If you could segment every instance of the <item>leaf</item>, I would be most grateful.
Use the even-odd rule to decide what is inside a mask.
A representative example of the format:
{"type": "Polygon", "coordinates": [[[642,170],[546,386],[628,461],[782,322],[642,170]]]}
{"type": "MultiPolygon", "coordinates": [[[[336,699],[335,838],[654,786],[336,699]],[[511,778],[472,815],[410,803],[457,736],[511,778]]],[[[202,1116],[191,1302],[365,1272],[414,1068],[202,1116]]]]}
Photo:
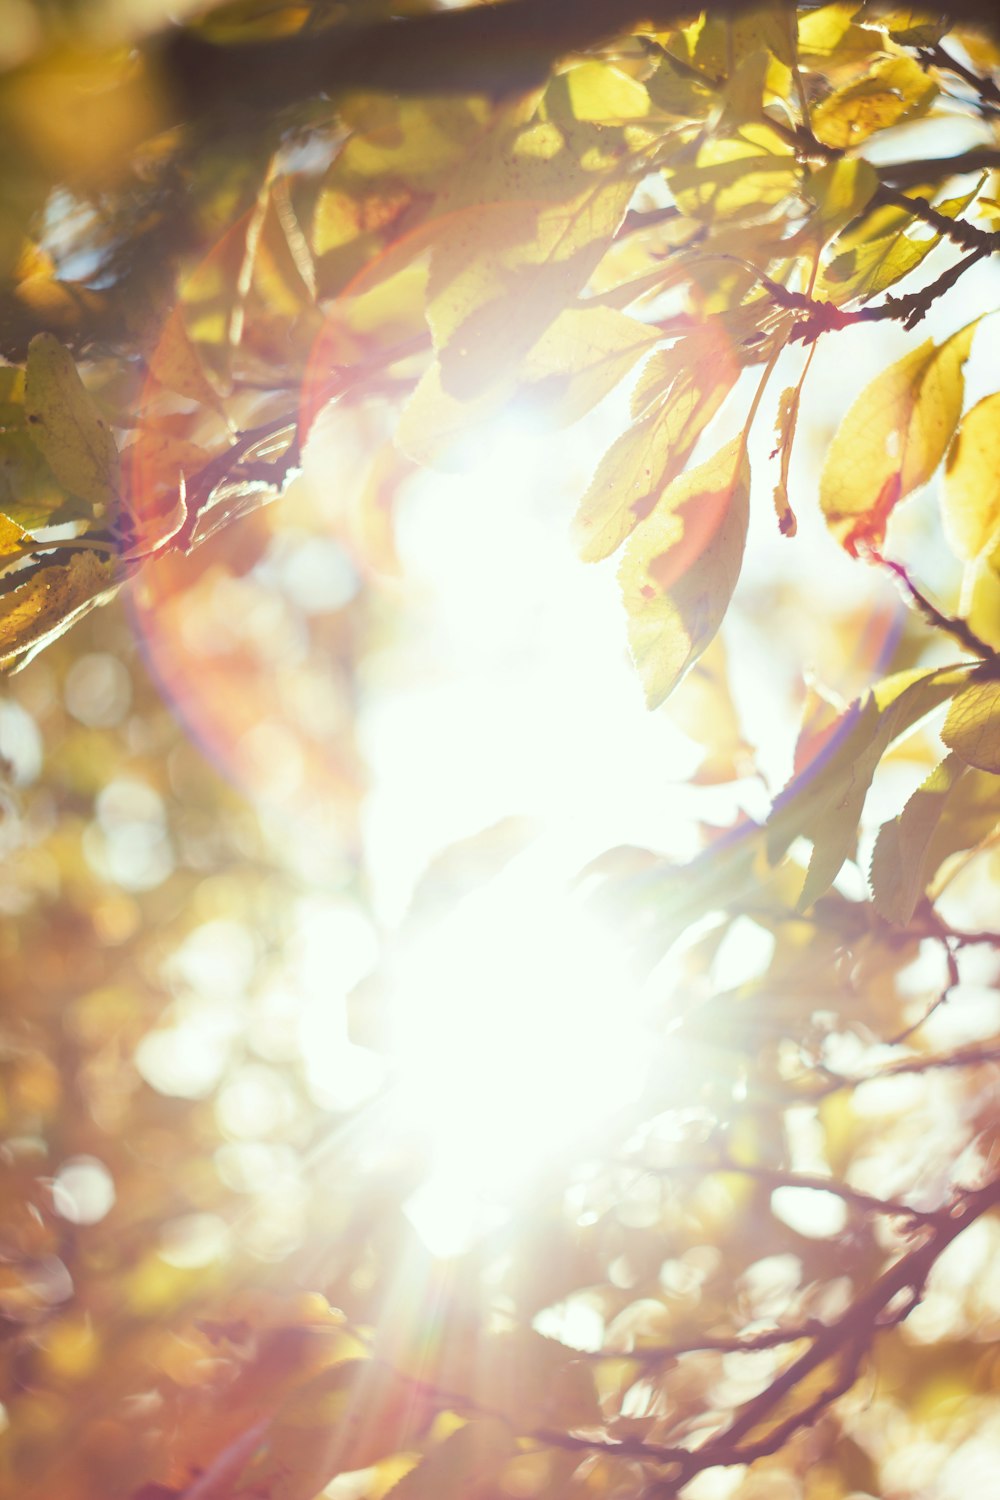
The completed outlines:
{"type": "Polygon", "coordinates": [[[873,167],[861,158],[844,158],[829,163],[810,172],[804,185],[804,189],[817,208],[803,232],[815,242],[824,244],[857,218],[872,198],[879,184],[879,179],[873,167]]]}
{"type": "Polygon", "coordinates": [[[814,134],[829,147],[842,148],[855,146],[876,132],[926,113],[938,92],[937,87],[915,60],[906,56],[894,56],[877,63],[865,77],[836,90],[813,109],[811,118],[814,134]]]}
{"type": "Polygon", "coordinates": [[[819,285],[820,291],[829,292],[832,300],[841,303],[874,296],[894,285],[915,269],[940,242],[941,236],[933,233],[919,239],[900,233],[866,242],[836,255],[824,269],[819,285]]]}
{"type": "Polygon", "coordinates": [[[87,503],[94,517],[102,517],[118,500],[120,485],[119,455],[113,436],[81,380],[71,354],[52,334],[40,333],[30,340],[25,381],[25,408],[29,434],[64,489],[87,503]]]}
{"type": "Polygon", "coordinates": [[[110,562],[92,550],[76,552],[66,565],[53,565],[43,568],[23,584],[0,597],[0,663],[8,667],[20,658],[22,663],[31,654],[64,632],[77,619],[116,586],[110,562]]]}
{"type": "Polygon", "coordinates": [[[31,437],[24,405],[25,371],[16,367],[0,367],[0,511],[18,524],[30,528],[78,518],[78,511],[56,479],[44,456],[31,437]]]}
{"type": "Polygon", "coordinates": [[[898,502],[930,478],[941,459],[961,414],[964,389],[962,372],[977,324],[972,323],[938,346],[929,340],[877,377],[857,399],[844,418],[830,446],[820,480],[820,502],[828,524],[848,553],[856,557],[860,546],[881,546],[890,513],[898,502]]]}
{"type": "Polygon", "coordinates": [[[739,717],[732,695],[723,636],[718,634],[673,693],[670,706],[671,720],[691,739],[705,748],[705,756],[691,779],[696,785],[713,785],[732,781],[749,774],[753,764],[753,751],[743,734],[739,717]]]}
{"type": "Polygon", "coordinates": [[[779,456],[780,464],[779,479],[774,488],[773,496],[779,529],[782,535],[793,537],[797,530],[797,521],[789,501],[788,486],[789,471],[802,387],[801,382],[794,387],[787,388],[781,393],[775,424],[776,447],[771,456],[779,456]]]}
{"type": "Polygon", "coordinates": [[[166,319],[156,346],[149,359],[150,370],[155,380],[168,389],[190,400],[214,410],[225,419],[225,411],[220,395],[209,379],[201,357],[188,334],[181,308],[178,304],[166,319]]]}
{"type": "Polygon", "coordinates": [[[462,401],[444,389],[438,365],[428,367],[401,415],[397,437],[400,447],[418,462],[446,468],[463,468],[476,461],[479,446],[477,431],[509,407],[519,408],[557,428],[577,421],[619,384],[637,360],[660,339],[659,331],[608,307],[566,309],[521,361],[517,373],[473,401],[462,401]]]}
{"type": "MultiPolygon", "coordinates": [[[[838,252],[823,270],[817,284],[817,290],[839,304],[873,296],[895,284],[915,269],[941,241],[942,233],[930,233],[923,222],[909,216],[890,233],[873,233],[876,226],[895,223],[880,211],[867,217],[858,229],[841,236],[837,241],[838,252]],[[913,235],[902,231],[911,228],[917,232],[913,235]]],[[[978,194],[985,177],[985,173],[973,188],[961,195],[934,204],[937,213],[953,219],[958,218],[978,194]]]]}
{"type": "Polygon", "coordinates": [[[565,77],[570,104],[574,118],[581,121],[606,122],[641,118],[648,114],[650,106],[649,96],[644,86],[625,72],[610,64],[597,61],[588,61],[568,70],[565,77]]]}
{"type": "Polygon", "coordinates": [[[742,437],[733,440],[710,460],[672,482],[627,549],[618,575],[629,619],[629,644],[645,687],[648,707],[658,707],[715,635],[724,616],[740,572],[747,528],[750,472],[742,437]]]}
{"type": "Polygon", "coordinates": [[[497,1475],[507,1461],[518,1451],[514,1435],[506,1425],[498,1420],[476,1419],[466,1423],[439,1442],[387,1492],[395,1500],[464,1500],[481,1484],[497,1475]]]}
{"type": "Polygon", "coordinates": [[[183,519],[182,480],[189,480],[209,462],[209,453],[198,445],[171,432],[145,427],[140,429],[134,441],[122,449],[121,457],[126,503],[136,534],[136,540],[144,550],[161,540],[171,521],[183,519]]]}
{"type": "Polygon", "coordinates": [[[0,431],[0,511],[24,526],[41,526],[54,521],[73,517],[65,514],[66,496],[26,429],[0,431]]]}
{"type": "Polygon", "coordinates": [[[815,902],[830,885],[853,850],[864,803],[878,764],[892,744],[948,698],[965,680],[967,668],[958,667],[896,674],[880,683],[853,704],[823,733],[821,747],[776,799],[767,822],[767,852],[773,864],[800,834],[812,840],[813,851],[799,905],[800,911],[815,902]]]}
{"type": "Polygon", "coordinates": [[[428,287],[427,317],[440,360],[442,385],[449,393],[463,399],[475,396],[513,369],[590,277],[609,245],[633,192],[630,178],[600,182],[569,203],[542,206],[515,202],[478,205],[454,213],[433,249],[428,287]]]}
{"type": "Polygon", "coordinates": [[[970,561],[995,548],[1000,530],[1000,392],[984,398],[965,415],[948,454],[941,496],[944,524],[950,543],[958,556],[970,561]]]}
{"type": "Polygon", "coordinates": [[[870,879],[875,907],[887,920],[900,924],[908,923],[936,866],[931,865],[932,842],[953,791],[968,769],[958,755],[952,754],[937,766],[908,801],[900,815],[882,825],[873,852],[870,879]]]}
{"type": "Polygon", "coordinates": [[[1000,774],[1000,680],[993,676],[980,673],[956,697],[946,718],[942,733],[943,742],[969,765],[994,774],[1000,774]]]}
{"type": "Polygon", "coordinates": [[[22,529],[19,525],[6,515],[0,513],[0,568],[8,561],[19,559],[23,554],[23,549],[31,540],[27,532],[22,529]]]}
{"type": "Polygon", "coordinates": [[[799,172],[794,149],[766,123],[745,125],[735,136],[711,139],[698,147],[691,162],[677,161],[666,166],[665,173],[678,206],[685,215],[711,222],[718,220],[752,221],[764,217],[797,189],[799,172]]]}
{"type": "Polygon", "coordinates": [[[712,321],[691,338],[680,341],[674,349],[653,355],[639,378],[645,393],[660,388],[660,401],[653,411],[621,435],[603,457],[574,519],[574,532],[582,559],[595,562],[613,553],[635,528],[652,511],[662,490],[683,470],[699,438],[734,384],[740,368],[720,323],[712,321]]]}

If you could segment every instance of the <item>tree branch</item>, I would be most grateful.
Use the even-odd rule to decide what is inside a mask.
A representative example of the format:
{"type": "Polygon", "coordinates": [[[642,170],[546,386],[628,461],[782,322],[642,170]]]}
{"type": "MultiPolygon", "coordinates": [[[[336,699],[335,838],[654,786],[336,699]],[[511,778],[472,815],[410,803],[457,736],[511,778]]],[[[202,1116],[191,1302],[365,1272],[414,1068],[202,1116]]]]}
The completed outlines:
{"type": "Polygon", "coordinates": [[[974,147],[949,157],[920,159],[908,162],[883,165],[879,170],[882,183],[903,190],[932,182],[938,182],[948,177],[968,174],[1000,167],[1000,146],[992,145],[974,147]]]}
{"type": "Polygon", "coordinates": [[[1000,249],[1000,234],[981,229],[977,226],[941,213],[922,197],[909,195],[883,182],[876,191],[871,201],[873,205],[886,204],[902,209],[935,229],[943,236],[965,249],[979,249],[985,253],[992,253],[1000,249]]]}
{"type": "MultiPolygon", "coordinates": [[[[408,94],[481,93],[496,97],[529,91],[542,83],[555,63],[570,54],[595,47],[642,25],[660,29],[689,20],[695,10],[688,0],[494,0],[489,3],[359,25],[341,24],[288,37],[234,46],[217,45],[190,30],[180,30],[151,47],[156,71],[172,99],[177,122],[202,118],[209,114],[237,112],[248,128],[265,116],[318,96],[360,89],[408,94]]],[[[958,0],[948,7],[952,20],[993,32],[996,25],[995,7],[986,0],[958,0]]],[[[713,10],[732,17],[752,8],[757,0],[725,0],[713,10]]]]}

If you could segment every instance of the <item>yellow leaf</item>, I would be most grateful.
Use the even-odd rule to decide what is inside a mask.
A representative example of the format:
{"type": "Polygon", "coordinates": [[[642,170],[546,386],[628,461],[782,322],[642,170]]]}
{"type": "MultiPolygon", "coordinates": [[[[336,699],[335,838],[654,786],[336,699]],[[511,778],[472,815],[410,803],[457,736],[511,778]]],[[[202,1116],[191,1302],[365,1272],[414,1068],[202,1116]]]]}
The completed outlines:
{"type": "Polygon", "coordinates": [[[747,774],[753,763],[753,752],[743,735],[737,710],[732,697],[725,649],[721,633],[712,642],[676,690],[671,700],[670,718],[691,739],[705,748],[706,754],[691,780],[699,785],[712,785],[733,781],[747,774]]]}
{"type": "Polygon", "coordinates": [[[881,915],[893,922],[904,924],[909,921],[936,865],[931,865],[933,840],[952,793],[967,769],[959,757],[952,754],[936,767],[910,799],[899,816],[882,825],[873,852],[870,877],[874,903],[881,915]]]}
{"type": "Polygon", "coordinates": [[[974,322],[937,347],[930,339],[879,376],[865,390],[846,414],[829,448],[820,481],[820,502],[828,524],[847,551],[856,556],[861,545],[880,546],[888,519],[895,505],[931,477],[942,457],[960,416],[964,391],[962,372],[975,330],[974,322]]]}
{"type": "Polygon", "coordinates": [[[649,113],[650,103],[649,96],[643,85],[613,65],[596,61],[590,61],[573,68],[565,75],[571,109],[576,120],[601,122],[641,118],[649,113]]]}
{"type": "Polygon", "coordinates": [[[780,396],[775,425],[776,448],[771,456],[779,455],[779,478],[774,488],[774,503],[780,532],[786,536],[795,536],[797,529],[797,521],[789,500],[788,485],[790,464],[801,394],[801,384],[785,389],[780,396]]]}
{"type": "Polygon", "coordinates": [[[926,113],[937,93],[937,87],[915,60],[906,56],[894,56],[878,62],[867,76],[835,91],[812,110],[812,125],[816,136],[828,146],[846,148],[860,143],[876,132],[926,113]]]}
{"type": "Polygon", "coordinates": [[[1000,392],[983,399],[965,415],[948,455],[942,492],[943,522],[951,544],[958,556],[971,561],[996,546],[1000,529],[1000,392]]]}
{"type": "Polygon", "coordinates": [[[721,624],[739,575],[747,530],[750,474],[743,439],[738,437],[705,463],[674,481],[662,496],[653,515],[644,523],[626,549],[619,576],[629,620],[630,645],[651,708],[661,704],[686,670],[710,642],[721,624]]]}
{"type": "Polygon", "coordinates": [[[200,355],[187,332],[181,307],[177,305],[165,321],[156,347],[149,359],[149,367],[156,381],[168,389],[190,400],[209,407],[224,416],[220,395],[209,379],[200,355]]]}
{"type": "Polygon", "coordinates": [[[428,290],[427,316],[441,363],[442,383],[447,391],[463,399],[480,394],[488,385],[511,371],[589,278],[610,243],[632,195],[630,179],[603,181],[568,203],[545,206],[514,202],[479,205],[454,213],[433,249],[428,290]]]}
{"type": "Polygon", "coordinates": [[[992,676],[981,675],[973,679],[963,691],[956,696],[946,718],[942,733],[943,742],[958,754],[966,764],[994,774],[1000,774],[1000,680],[992,676]]]}
{"type": "Polygon", "coordinates": [[[0,598],[0,662],[7,665],[37,649],[64,632],[75,620],[115,587],[110,562],[93,551],[77,552],[66,565],[52,565],[36,573],[25,583],[0,598]]]}
{"type": "Polygon", "coordinates": [[[462,1500],[476,1490],[478,1486],[495,1477],[517,1450],[514,1434],[499,1420],[478,1419],[466,1423],[437,1443],[417,1465],[409,1470],[388,1493],[395,1500],[462,1500]]]}
{"type": "Polygon", "coordinates": [[[798,907],[803,910],[824,893],[854,849],[858,825],[871,783],[884,752],[966,682],[967,667],[898,673],[877,684],[824,729],[820,741],[805,764],[797,764],[794,778],[775,800],[767,825],[767,848],[770,861],[776,861],[800,833],[813,841],[813,851],[798,907]]]}
{"type": "MultiPolygon", "coordinates": [[[[886,217],[880,212],[867,216],[860,227],[839,238],[837,244],[838,252],[822,271],[816,286],[816,295],[827,296],[839,304],[885,291],[914,270],[941,241],[941,233],[928,233],[926,225],[910,216],[900,219],[886,217]],[[873,232],[879,224],[883,231],[891,227],[893,233],[873,232]],[[903,233],[903,229],[912,229],[915,233],[903,233]]],[[[964,194],[934,204],[936,212],[952,219],[958,218],[975,198],[984,179],[964,194]]]]}
{"type": "Polygon", "coordinates": [[[29,346],[25,384],[25,407],[29,433],[60,484],[91,507],[93,515],[100,518],[117,501],[120,487],[119,455],[113,436],[81,380],[70,352],[52,335],[44,332],[33,337],[29,346]]]}
{"type": "Polygon", "coordinates": [[[646,402],[654,390],[660,397],[658,406],[619,437],[602,459],[575,518],[574,529],[582,559],[595,562],[611,554],[651,511],[663,489],[682,471],[698,439],[732,387],[738,374],[738,363],[720,323],[711,322],[672,349],[653,355],[640,376],[635,397],[646,402]]]}
{"type": "Polygon", "coordinates": [[[963,617],[978,637],[990,645],[1000,649],[1000,548],[998,543],[998,548],[980,556],[967,563],[963,573],[960,609],[963,617]]]}
{"type": "Polygon", "coordinates": [[[842,230],[862,212],[874,194],[879,184],[879,179],[873,167],[861,158],[845,158],[826,164],[810,173],[805,184],[805,190],[817,207],[804,233],[823,244],[842,230]]]}
{"type": "Polygon", "coordinates": [[[476,459],[482,428],[513,403],[515,408],[542,418],[550,426],[563,426],[578,420],[618,385],[642,354],[660,339],[660,331],[609,307],[571,308],[561,313],[524,358],[515,374],[497,383],[475,400],[461,400],[443,388],[439,367],[433,364],[423,375],[401,416],[397,437],[400,446],[417,462],[461,470],[476,459]]]}
{"type": "Polygon", "coordinates": [[[710,221],[732,219],[744,221],[767,217],[770,211],[798,188],[799,170],[793,148],[766,123],[745,125],[736,135],[706,141],[698,148],[693,161],[665,168],[670,187],[679,208],[689,216],[710,221]]]}
{"type": "Polygon", "coordinates": [[[0,559],[18,555],[22,546],[27,538],[27,533],[6,515],[0,513],[0,559]]]}

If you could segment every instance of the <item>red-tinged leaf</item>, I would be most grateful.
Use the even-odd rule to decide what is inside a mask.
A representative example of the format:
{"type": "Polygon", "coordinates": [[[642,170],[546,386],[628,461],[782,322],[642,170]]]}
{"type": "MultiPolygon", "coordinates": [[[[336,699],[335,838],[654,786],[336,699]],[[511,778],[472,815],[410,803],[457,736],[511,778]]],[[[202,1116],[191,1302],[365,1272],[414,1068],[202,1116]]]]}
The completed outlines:
{"type": "Polygon", "coordinates": [[[742,438],[737,438],[704,464],[675,480],[663,494],[653,514],[636,532],[625,553],[619,575],[629,620],[630,646],[645,687],[648,706],[658,707],[712,639],[724,616],[739,575],[747,529],[750,473],[742,438]]]}

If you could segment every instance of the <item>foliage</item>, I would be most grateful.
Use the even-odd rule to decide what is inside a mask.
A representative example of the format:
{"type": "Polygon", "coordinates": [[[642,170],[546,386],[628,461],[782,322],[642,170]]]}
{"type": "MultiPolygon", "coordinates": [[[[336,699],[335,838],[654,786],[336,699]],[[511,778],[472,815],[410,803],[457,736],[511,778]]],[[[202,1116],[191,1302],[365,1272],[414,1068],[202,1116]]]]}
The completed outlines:
{"type": "MultiPolygon", "coordinates": [[[[511,0],[476,7],[235,3],[209,8],[0,2],[0,112],[10,146],[0,170],[0,662],[0,746],[5,756],[0,1282],[5,1410],[0,1495],[146,1500],[520,1497],[953,1495],[996,1466],[997,1027],[993,889],[1000,818],[1000,394],[988,369],[1000,220],[1000,55],[990,6],[924,12],[870,4],[711,7],[511,0]],[[424,928],[502,878],[530,837],[515,819],[443,853],[374,964],[349,954],[375,939],[360,708],[407,610],[396,522],[426,471],[478,475],[495,436],[529,419],[550,434],[603,422],[609,440],[578,500],[566,549],[617,572],[625,638],[646,703],[702,747],[687,793],[704,826],[701,850],[605,849],[581,874],[588,922],[611,924],[627,952],[608,988],[641,986],[650,1039],[623,1103],[610,1041],[590,1120],[462,1254],[432,1256],[409,1211],[436,1167],[426,1140],[392,1116],[393,1086],[354,1098],[317,1082],[317,1036],[333,1037],[343,1075],[392,1054],[395,978],[418,973],[424,928]],[[754,632],[795,677],[777,781],[748,721],[754,632]],[[845,668],[859,613],[812,586],[840,551],[871,584],[859,623],[877,627],[897,586],[904,624],[845,668]],[[805,475],[825,397],[815,378],[830,343],[844,347],[846,415],[825,433],[816,504],[805,475]],[[287,559],[308,538],[328,544],[318,604],[287,559]],[[870,382],[852,369],[881,331],[900,335],[870,382]],[[319,890],[320,965],[307,973],[310,901],[319,890]],[[759,514],[793,560],[770,569],[759,514]],[[721,830],[700,794],[731,789],[721,830]]],[[[507,1004],[513,928],[461,983],[507,1004]]],[[[498,1053],[468,1066],[467,1128],[498,1053]]]]}

